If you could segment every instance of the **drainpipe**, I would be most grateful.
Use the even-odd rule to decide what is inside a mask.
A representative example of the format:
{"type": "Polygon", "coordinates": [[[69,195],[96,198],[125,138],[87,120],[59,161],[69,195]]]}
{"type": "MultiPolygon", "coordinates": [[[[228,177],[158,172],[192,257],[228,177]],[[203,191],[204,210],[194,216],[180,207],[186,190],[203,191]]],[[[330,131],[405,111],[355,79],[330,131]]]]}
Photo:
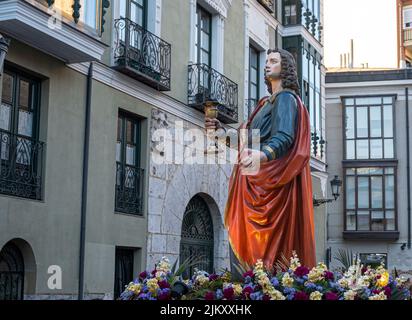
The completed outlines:
{"type": "Polygon", "coordinates": [[[411,186],[410,163],[410,137],[409,110],[409,89],[405,87],[406,105],[406,141],[407,163],[407,194],[408,200],[407,198],[408,204],[407,208],[408,216],[408,249],[411,249],[411,186]]]}
{"type": "Polygon", "coordinates": [[[84,272],[85,266],[86,222],[87,199],[88,171],[89,150],[90,140],[90,121],[91,105],[92,85],[93,63],[92,61],[89,66],[86,88],[85,133],[84,138],[83,161],[82,193],[81,206],[81,218],[80,241],[79,268],[79,280],[78,299],[83,301],[84,297],[84,272]]]}

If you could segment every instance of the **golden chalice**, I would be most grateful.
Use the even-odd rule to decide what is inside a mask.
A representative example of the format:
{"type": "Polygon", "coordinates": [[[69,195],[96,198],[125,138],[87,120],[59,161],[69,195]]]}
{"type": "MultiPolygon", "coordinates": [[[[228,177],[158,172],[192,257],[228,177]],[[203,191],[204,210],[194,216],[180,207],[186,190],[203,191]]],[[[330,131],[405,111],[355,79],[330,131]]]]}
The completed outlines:
{"type": "MultiPolygon", "coordinates": [[[[216,154],[220,152],[216,139],[216,130],[211,129],[207,129],[206,131],[207,143],[207,147],[204,152],[206,154],[216,154]]],[[[216,119],[217,119],[218,115],[218,108],[219,102],[215,100],[210,100],[206,101],[204,106],[205,118],[216,119]]]]}

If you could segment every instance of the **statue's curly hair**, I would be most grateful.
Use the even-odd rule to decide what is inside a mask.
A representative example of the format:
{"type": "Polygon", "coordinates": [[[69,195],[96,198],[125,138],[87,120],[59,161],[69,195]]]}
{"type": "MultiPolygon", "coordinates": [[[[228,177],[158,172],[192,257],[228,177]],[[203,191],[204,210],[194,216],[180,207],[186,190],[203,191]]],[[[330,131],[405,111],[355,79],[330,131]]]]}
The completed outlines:
{"type": "MultiPolygon", "coordinates": [[[[283,49],[278,48],[274,49],[270,49],[267,51],[267,55],[274,53],[279,52],[281,59],[281,74],[280,74],[282,81],[282,87],[285,89],[289,89],[295,92],[297,96],[300,96],[300,89],[298,77],[297,72],[297,67],[295,59],[293,55],[289,52],[283,49]]],[[[272,94],[272,89],[270,81],[265,78],[265,82],[267,86],[269,93],[272,94]]]]}

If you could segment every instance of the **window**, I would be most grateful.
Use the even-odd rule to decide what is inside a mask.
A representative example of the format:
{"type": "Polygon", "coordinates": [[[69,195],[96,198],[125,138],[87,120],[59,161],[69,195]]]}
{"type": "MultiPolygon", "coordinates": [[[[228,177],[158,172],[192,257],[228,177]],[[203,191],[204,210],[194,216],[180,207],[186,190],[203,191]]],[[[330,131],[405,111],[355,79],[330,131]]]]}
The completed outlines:
{"type": "Polygon", "coordinates": [[[41,173],[42,165],[43,143],[39,142],[37,134],[39,123],[39,97],[40,83],[35,79],[17,71],[6,69],[2,78],[3,84],[2,97],[0,109],[0,192],[17,196],[35,199],[41,199],[41,190],[42,180],[41,173]]]}
{"type": "Polygon", "coordinates": [[[396,211],[395,190],[396,182],[395,167],[359,167],[357,168],[346,168],[345,175],[345,206],[346,216],[345,227],[346,231],[397,231],[396,218],[396,211]]]}
{"type": "Polygon", "coordinates": [[[115,255],[115,273],[114,296],[115,300],[120,297],[120,295],[128,284],[133,281],[134,277],[134,254],[135,250],[132,249],[116,248],[115,255]]]}
{"type": "Polygon", "coordinates": [[[261,75],[259,66],[260,64],[260,51],[255,48],[250,44],[249,55],[249,104],[248,102],[249,110],[249,116],[253,109],[256,105],[259,99],[259,86],[260,84],[259,79],[261,75]]]}
{"type": "Polygon", "coordinates": [[[197,6],[196,13],[196,35],[195,39],[196,55],[196,63],[201,63],[206,65],[211,66],[211,56],[212,32],[212,17],[210,13],[205,10],[200,6],[197,6]]]}
{"type": "Polygon", "coordinates": [[[383,264],[384,267],[387,268],[387,254],[366,253],[365,253],[360,253],[359,256],[361,264],[366,265],[364,266],[369,266],[372,268],[377,268],[383,264]]]}
{"type": "Polygon", "coordinates": [[[146,29],[147,23],[147,0],[120,0],[119,4],[120,6],[120,17],[129,19],[133,22],[146,29]]]}
{"type": "Polygon", "coordinates": [[[284,18],[283,16],[284,25],[291,25],[298,24],[298,16],[297,12],[298,8],[296,0],[284,0],[283,7],[283,12],[284,18]]]}
{"type": "Polygon", "coordinates": [[[412,26],[412,7],[405,7],[403,10],[403,24],[404,28],[411,28],[412,26]]]}
{"type": "Polygon", "coordinates": [[[140,120],[129,115],[121,113],[118,118],[118,125],[116,151],[116,196],[115,211],[128,214],[142,214],[143,198],[143,190],[144,170],[140,168],[140,143],[141,137],[140,120]]]}
{"type": "Polygon", "coordinates": [[[344,105],[345,151],[345,159],[392,159],[395,157],[394,148],[394,128],[393,109],[394,97],[365,97],[363,98],[348,98],[344,99],[344,105]]]}

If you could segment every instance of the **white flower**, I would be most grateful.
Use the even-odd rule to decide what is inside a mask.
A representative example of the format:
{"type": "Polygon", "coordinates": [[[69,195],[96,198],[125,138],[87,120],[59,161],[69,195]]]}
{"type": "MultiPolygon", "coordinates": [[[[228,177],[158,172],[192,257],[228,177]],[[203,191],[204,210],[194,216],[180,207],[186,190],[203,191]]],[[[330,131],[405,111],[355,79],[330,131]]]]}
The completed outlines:
{"type": "Polygon", "coordinates": [[[319,291],[315,291],[311,293],[309,299],[312,300],[322,300],[322,293],[319,292],[319,291]]]}
{"type": "Polygon", "coordinates": [[[349,290],[345,292],[344,295],[344,300],[354,300],[356,296],[356,292],[352,290],[349,290]]]}

